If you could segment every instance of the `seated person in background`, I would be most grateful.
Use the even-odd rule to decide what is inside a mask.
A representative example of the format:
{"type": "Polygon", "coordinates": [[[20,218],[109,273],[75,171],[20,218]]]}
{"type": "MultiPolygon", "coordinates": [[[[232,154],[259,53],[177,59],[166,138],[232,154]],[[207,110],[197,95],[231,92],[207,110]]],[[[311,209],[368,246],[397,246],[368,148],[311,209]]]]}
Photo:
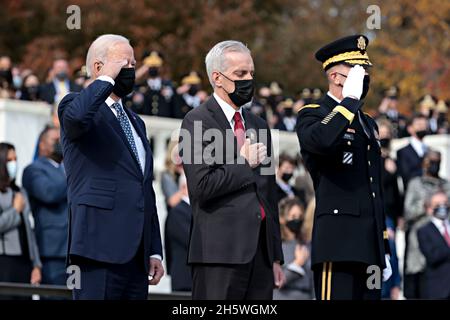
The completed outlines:
{"type": "Polygon", "coordinates": [[[192,211],[189,200],[186,179],[184,174],[180,176],[179,183],[179,188],[181,195],[182,193],[181,200],[175,207],[171,209],[166,222],[166,244],[170,244],[165,249],[171,251],[165,254],[171,257],[171,262],[169,272],[171,279],[172,291],[191,291],[192,287],[192,282],[191,269],[187,262],[191,220],[192,218],[192,211]]]}
{"type": "Polygon", "coordinates": [[[314,291],[313,276],[310,263],[310,247],[302,231],[302,227],[305,220],[304,208],[300,201],[296,198],[284,198],[279,205],[281,234],[282,238],[282,245],[283,253],[285,258],[286,264],[282,267],[286,277],[286,282],[283,287],[274,291],[274,300],[310,300],[314,298],[314,291]]]}
{"type": "Polygon", "coordinates": [[[431,299],[450,299],[450,235],[449,208],[448,195],[442,192],[437,192],[432,196],[427,208],[427,214],[431,217],[431,221],[418,230],[419,247],[426,258],[425,283],[424,298],[431,299]]]}
{"type": "Polygon", "coordinates": [[[276,199],[278,204],[283,198],[288,197],[292,198],[296,196],[303,203],[305,203],[305,197],[304,192],[300,192],[293,186],[289,182],[293,176],[295,170],[297,165],[296,159],[287,154],[281,154],[279,157],[279,164],[276,173],[276,199]]]}

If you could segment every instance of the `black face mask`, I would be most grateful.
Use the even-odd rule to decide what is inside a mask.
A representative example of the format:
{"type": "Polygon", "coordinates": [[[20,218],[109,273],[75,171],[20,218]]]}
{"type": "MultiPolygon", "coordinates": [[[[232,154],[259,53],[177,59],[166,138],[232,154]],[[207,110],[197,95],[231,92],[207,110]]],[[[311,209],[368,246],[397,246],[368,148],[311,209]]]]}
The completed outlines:
{"type": "Polygon", "coordinates": [[[428,130],[419,130],[421,131],[417,131],[416,134],[417,138],[421,140],[426,136],[428,132],[426,131],[428,130]]]}
{"type": "Polygon", "coordinates": [[[28,87],[25,87],[23,90],[21,98],[23,100],[36,100],[38,97],[38,86],[32,86],[28,87]]]}
{"type": "Polygon", "coordinates": [[[195,96],[196,95],[198,91],[198,87],[195,85],[191,85],[188,91],[188,94],[192,96],[195,96]]]}
{"type": "Polygon", "coordinates": [[[13,78],[12,73],[10,69],[6,70],[0,70],[0,82],[6,81],[10,86],[13,82],[13,78]]]}
{"type": "Polygon", "coordinates": [[[388,149],[390,146],[391,139],[387,138],[384,138],[379,140],[380,142],[381,149],[382,148],[388,149]]]}
{"type": "Polygon", "coordinates": [[[221,73],[225,78],[235,83],[235,89],[232,93],[228,93],[228,95],[233,103],[237,106],[240,107],[245,104],[251,101],[253,97],[254,89],[254,81],[253,79],[247,80],[232,80],[230,79],[226,76],[221,73]]]}
{"type": "Polygon", "coordinates": [[[370,75],[365,75],[363,81],[363,89],[362,94],[360,98],[360,100],[363,100],[366,96],[369,90],[370,82],[370,75]]]}
{"type": "Polygon", "coordinates": [[[56,141],[53,147],[53,151],[50,157],[55,161],[59,163],[62,161],[63,157],[62,144],[59,142],[61,141],[56,141]]]}
{"type": "Polygon", "coordinates": [[[291,117],[293,114],[293,109],[291,108],[285,108],[284,111],[285,116],[287,117],[291,117]]]}
{"type": "Polygon", "coordinates": [[[293,219],[286,222],[286,226],[289,230],[297,235],[299,233],[302,226],[303,221],[300,219],[293,219]]]}
{"type": "Polygon", "coordinates": [[[113,89],[113,93],[117,95],[118,97],[122,98],[126,96],[130,93],[132,92],[134,86],[135,80],[135,68],[122,68],[121,70],[115,79],[115,84],[113,89]]]}
{"type": "Polygon", "coordinates": [[[62,81],[68,78],[67,73],[65,72],[60,72],[55,75],[58,80],[62,81]]]}
{"type": "Polygon", "coordinates": [[[427,170],[430,175],[434,177],[438,177],[439,176],[440,166],[440,161],[430,161],[429,165],[428,170],[427,170]]]}
{"type": "Polygon", "coordinates": [[[150,67],[148,71],[149,76],[153,78],[157,77],[159,74],[159,69],[154,67],[150,67]]]}
{"type": "Polygon", "coordinates": [[[282,180],[287,183],[292,177],[294,175],[291,173],[283,173],[281,177],[282,180]]]}
{"type": "Polygon", "coordinates": [[[434,208],[433,213],[436,218],[443,220],[445,220],[449,218],[449,208],[448,206],[443,204],[444,205],[439,205],[438,207],[434,208]]]}

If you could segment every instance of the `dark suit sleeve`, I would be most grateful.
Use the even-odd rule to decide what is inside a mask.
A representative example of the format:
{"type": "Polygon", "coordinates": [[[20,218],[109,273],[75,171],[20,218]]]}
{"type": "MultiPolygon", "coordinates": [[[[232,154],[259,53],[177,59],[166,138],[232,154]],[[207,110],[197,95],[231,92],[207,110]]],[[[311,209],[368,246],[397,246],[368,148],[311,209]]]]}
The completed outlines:
{"type": "Polygon", "coordinates": [[[300,110],[297,122],[297,134],[300,142],[300,146],[309,152],[322,155],[326,155],[332,152],[339,138],[341,138],[345,131],[351,123],[362,103],[361,101],[349,98],[346,98],[329,113],[324,116],[318,109],[307,106],[300,110]]]}
{"type": "MultiPolygon", "coordinates": [[[[167,234],[170,239],[172,243],[178,243],[179,245],[188,249],[190,229],[191,222],[190,219],[190,215],[184,211],[182,207],[176,206],[171,212],[168,217],[166,230],[167,234]]],[[[185,208],[190,210],[190,207],[185,208]]]]}
{"type": "Polygon", "coordinates": [[[67,191],[67,186],[65,180],[54,179],[50,179],[47,174],[40,169],[32,166],[28,166],[24,171],[22,181],[23,186],[26,190],[29,195],[35,198],[44,203],[49,204],[58,203],[66,199],[67,191]]]}
{"type": "Polygon", "coordinates": [[[59,119],[66,136],[68,139],[72,140],[76,139],[88,131],[92,124],[95,116],[100,107],[111,93],[113,89],[113,85],[106,81],[96,80],[78,94],[69,94],[65,96],[59,104],[58,113],[59,119]]]}
{"type": "Polygon", "coordinates": [[[419,246],[421,251],[424,255],[428,264],[432,266],[437,266],[442,263],[450,260],[450,247],[444,245],[436,242],[436,237],[432,236],[430,225],[428,224],[418,230],[418,234],[419,246]]]}
{"type": "MultiPolygon", "coordinates": [[[[194,132],[194,120],[189,113],[184,119],[182,123],[180,138],[180,151],[183,162],[183,166],[187,180],[189,192],[190,196],[196,198],[201,206],[210,201],[216,198],[236,191],[254,182],[253,172],[245,159],[239,156],[238,164],[235,163],[231,164],[218,164],[214,163],[208,164],[204,156],[204,148],[208,145],[208,141],[203,141],[203,132],[194,132]],[[197,159],[199,163],[194,163],[197,159]]],[[[198,118],[198,121],[205,122],[198,118]]]]}

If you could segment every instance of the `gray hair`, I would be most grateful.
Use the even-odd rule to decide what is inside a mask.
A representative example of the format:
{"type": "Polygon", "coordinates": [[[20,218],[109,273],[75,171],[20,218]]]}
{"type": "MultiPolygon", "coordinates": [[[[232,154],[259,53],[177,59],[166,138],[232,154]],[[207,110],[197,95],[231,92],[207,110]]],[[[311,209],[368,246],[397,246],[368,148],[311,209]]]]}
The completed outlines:
{"type": "Polygon", "coordinates": [[[86,60],[86,67],[87,75],[91,77],[93,64],[97,61],[102,61],[103,63],[106,59],[109,49],[118,43],[129,43],[128,39],[120,35],[110,34],[106,34],[98,37],[90,46],[87,53],[86,60]]]}
{"type": "Polygon", "coordinates": [[[242,42],[231,40],[226,40],[218,43],[210,50],[206,56],[205,61],[207,73],[210,82],[213,88],[215,86],[213,81],[212,74],[215,71],[224,72],[226,69],[226,64],[225,53],[232,52],[241,52],[251,54],[250,50],[242,42]]]}

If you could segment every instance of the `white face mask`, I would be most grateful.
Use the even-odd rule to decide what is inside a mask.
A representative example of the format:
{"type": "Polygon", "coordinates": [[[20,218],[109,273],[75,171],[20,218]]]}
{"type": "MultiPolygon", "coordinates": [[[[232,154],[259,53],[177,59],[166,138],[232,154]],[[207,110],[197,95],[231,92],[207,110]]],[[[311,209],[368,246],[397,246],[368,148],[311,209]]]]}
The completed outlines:
{"type": "Polygon", "coordinates": [[[15,161],[8,161],[6,164],[7,171],[9,176],[11,180],[14,180],[16,178],[17,170],[17,162],[15,161]]]}

